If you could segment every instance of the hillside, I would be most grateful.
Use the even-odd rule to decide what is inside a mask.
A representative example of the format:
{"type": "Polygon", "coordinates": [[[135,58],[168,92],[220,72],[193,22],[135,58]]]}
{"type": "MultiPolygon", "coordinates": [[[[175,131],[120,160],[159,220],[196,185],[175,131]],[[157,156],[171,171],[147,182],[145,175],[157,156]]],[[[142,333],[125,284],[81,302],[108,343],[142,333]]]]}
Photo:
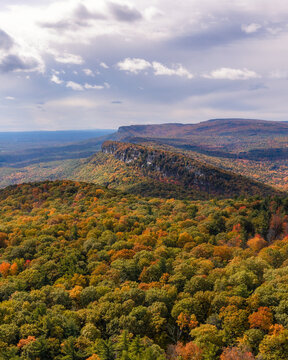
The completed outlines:
{"type": "MultiPolygon", "coordinates": [[[[225,198],[237,196],[251,196],[256,195],[267,196],[277,192],[269,187],[230,172],[224,171],[175,152],[159,150],[152,147],[146,147],[139,145],[107,141],[102,146],[102,153],[111,155],[123,165],[128,173],[131,168],[132,173],[130,177],[134,179],[134,183],[128,185],[127,191],[148,195],[152,195],[157,196],[159,185],[161,196],[170,197],[187,197],[196,199],[203,198],[211,198],[215,197],[225,198]]],[[[110,183],[107,178],[107,185],[110,183]]]]}
{"type": "Polygon", "coordinates": [[[286,307],[287,299],[287,255],[288,239],[287,234],[288,199],[280,198],[270,200],[252,199],[243,200],[183,201],[171,199],[147,199],[110,190],[91,184],[67,181],[57,181],[12,186],[0,191],[0,358],[4,360],[68,359],[85,360],[129,359],[134,360],[181,360],[187,356],[214,360],[236,358],[252,360],[257,357],[285,360],[288,337],[286,307]]]}
{"type": "Polygon", "coordinates": [[[281,190],[287,191],[288,187],[287,179],[288,177],[288,137],[287,133],[288,123],[284,122],[242,119],[215,119],[196,124],[171,124],[123,127],[119,129],[118,135],[118,139],[144,145],[151,144],[165,149],[167,146],[192,158],[213,166],[236,173],[275,187],[281,190]]]}

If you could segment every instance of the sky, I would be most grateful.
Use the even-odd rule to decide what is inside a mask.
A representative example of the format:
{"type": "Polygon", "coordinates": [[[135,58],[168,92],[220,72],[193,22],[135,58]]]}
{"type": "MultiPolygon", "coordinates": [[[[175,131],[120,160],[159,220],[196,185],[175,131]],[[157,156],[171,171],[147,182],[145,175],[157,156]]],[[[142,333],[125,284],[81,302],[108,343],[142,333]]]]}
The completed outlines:
{"type": "Polygon", "coordinates": [[[272,120],[287,120],[288,104],[288,8],[286,0],[136,0],[132,1],[120,0],[0,0],[0,131],[14,131],[116,128],[122,125],[176,122],[193,123],[214,118],[252,118],[272,120]]]}

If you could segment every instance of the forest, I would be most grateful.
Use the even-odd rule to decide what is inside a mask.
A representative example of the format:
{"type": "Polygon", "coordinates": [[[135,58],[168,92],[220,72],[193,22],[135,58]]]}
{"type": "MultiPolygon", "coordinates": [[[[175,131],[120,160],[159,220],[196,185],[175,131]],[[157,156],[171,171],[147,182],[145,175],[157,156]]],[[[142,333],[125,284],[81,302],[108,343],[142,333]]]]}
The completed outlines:
{"type": "Polygon", "coordinates": [[[202,200],[197,201],[144,197],[81,182],[65,181],[41,182],[11,186],[0,191],[0,359],[19,360],[55,359],[60,360],[162,360],[166,359],[189,360],[253,360],[287,360],[288,346],[288,197],[281,196],[202,200]]]}

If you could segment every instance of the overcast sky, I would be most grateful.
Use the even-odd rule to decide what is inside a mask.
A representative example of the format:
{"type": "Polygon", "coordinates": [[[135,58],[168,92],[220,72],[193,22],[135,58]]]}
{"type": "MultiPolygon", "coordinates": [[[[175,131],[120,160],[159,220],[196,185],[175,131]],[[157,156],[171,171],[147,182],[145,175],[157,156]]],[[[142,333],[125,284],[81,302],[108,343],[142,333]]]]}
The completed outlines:
{"type": "Polygon", "coordinates": [[[288,120],[288,8],[286,0],[136,0],[132,1],[80,0],[0,0],[0,131],[21,130],[41,130],[108,128],[116,128],[121,125],[172,122],[192,123],[212,118],[229,117],[238,117],[280,120],[288,120]]]}

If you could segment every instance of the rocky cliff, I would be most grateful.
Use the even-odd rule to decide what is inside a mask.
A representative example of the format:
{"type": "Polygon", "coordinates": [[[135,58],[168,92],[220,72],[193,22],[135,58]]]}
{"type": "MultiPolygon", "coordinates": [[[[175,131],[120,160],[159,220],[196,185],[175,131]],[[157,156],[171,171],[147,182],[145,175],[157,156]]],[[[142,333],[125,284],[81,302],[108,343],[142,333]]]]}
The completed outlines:
{"type": "Polygon", "coordinates": [[[145,176],[162,182],[173,183],[183,187],[187,191],[197,194],[197,192],[203,196],[208,197],[212,196],[226,197],[230,197],[242,195],[246,196],[257,195],[272,195],[276,193],[272,188],[257,182],[241,176],[194,160],[180,154],[139,145],[111,141],[107,141],[102,146],[102,152],[111,155],[116,159],[131,167],[136,168],[145,176]]]}

